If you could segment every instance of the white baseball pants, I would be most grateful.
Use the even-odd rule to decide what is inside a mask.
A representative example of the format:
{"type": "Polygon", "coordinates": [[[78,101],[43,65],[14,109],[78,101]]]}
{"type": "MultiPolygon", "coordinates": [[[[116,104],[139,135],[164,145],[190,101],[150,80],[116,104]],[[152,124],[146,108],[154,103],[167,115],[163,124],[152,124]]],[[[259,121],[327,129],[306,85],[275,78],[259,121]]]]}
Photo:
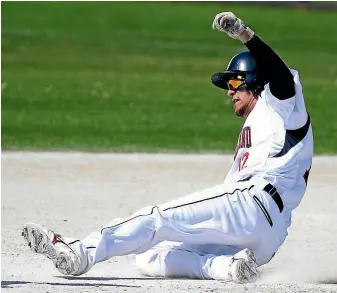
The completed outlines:
{"type": "Polygon", "coordinates": [[[151,276],[186,277],[204,279],[227,279],[230,260],[234,254],[245,248],[252,249],[260,265],[267,263],[273,256],[285,239],[287,234],[283,216],[273,199],[257,184],[251,180],[233,184],[223,184],[198,192],[186,196],[161,205],[143,208],[128,218],[116,221],[108,227],[103,228],[101,232],[93,233],[81,241],[71,241],[70,245],[81,257],[81,274],[87,272],[95,264],[116,256],[131,254],[138,254],[136,260],[138,268],[145,274],[151,276]]]}

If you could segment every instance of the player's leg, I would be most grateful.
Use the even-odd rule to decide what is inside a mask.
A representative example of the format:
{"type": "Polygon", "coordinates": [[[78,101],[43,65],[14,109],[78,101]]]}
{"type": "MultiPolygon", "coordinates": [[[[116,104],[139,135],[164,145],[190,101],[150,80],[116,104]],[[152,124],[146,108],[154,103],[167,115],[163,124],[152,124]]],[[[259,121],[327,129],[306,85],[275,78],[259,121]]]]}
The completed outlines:
{"type": "Polygon", "coordinates": [[[145,252],[137,255],[136,258],[136,265],[139,271],[144,275],[156,277],[181,277],[205,279],[209,278],[210,274],[207,270],[208,265],[207,263],[208,255],[203,254],[195,249],[187,249],[186,245],[174,242],[164,241],[145,252]],[[205,266],[205,270],[201,269],[205,266]]]}
{"type": "Polygon", "coordinates": [[[229,186],[219,185],[158,206],[143,208],[133,215],[117,224],[105,228],[101,231],[101,235],[96,234],[96,238],[90,236],[83,240],[72,243],[71,247],[79,253],[80,259],[88,259],[87,271],[95,264],[115,256],[143,253],[162,241],[173,241],[188,244],[216,244],[221,245],[232,244],[241,245],[244,249],[247,243],[253,244],[258,241],[253,237],[253,233],[249,233],[250,228],[254,228],[255,222],[254,215],[256,207],[252,204],[247,204],[252,200],[247,187],[240,189],[235,186],[229,186]],[[237,212],[242,213],[242,217],[238,216],[237,212]],[[245,217],[249,214],[249,218],[245,217]]]}
{"type": "MultiPolygon", "coordinates": [[[[79,265],[75,266],[78,270],[69,273],[74,275],[81,274],[89,270],[94,264],[107,259],[113,256],[144,252],[164,240],[195,244],[203,244],[208,243],[224,245],[234,245],[241,248],[250,247],[254,249],[259,245],[258,240],[252,232],[256,227],[258,212],[255,204],[253,203],[249,188],[245,187],[241,189],[237,187],[220,185],[165,204],[159,207],[150,207],[142,210],[116,225],[103,229],[101,234],[92,234],[83,241],[73,241],[67,246],[76,254],[79,265]]],[[[44,233],[41,229],[34,228],[32,232],[26,227],[28,234],[28,242],[35,235],[44,233]]],[[[33,251],[46,254],[34,248],[41,246],[35,243],[33,251]]],[[[57,241],[55,246],[63,244],[57,241]]],[[[37,240],[42,238],[38,235],[37,240]]],[[[53,243],[53,239],[48,239],[53,243]]],[[[52,258],[53,254],[48,256],[52,258]]]]}
{"type": "Polygon", "coordinates": [[[143,274],[150,276],[173,277],[183,277],[203,279],[210,279],[233,280],[240,283],[251,281],[257,277],[257,267],[270,261],[278,248],[282,243],[286,236],[286,231],[284,227],[284,222],[278,208],[268,194],[263,193],[257,195],[265,205],[273,222],[272,225],[267,221],[263,212],[256,224],[259,234],[263,234],[260,238],[259,244],[253,250],[254,254],[251,254],[249,250],[225,245],[212,245],[208,244],[202,245],[179,243],[164,241],[145,252],[136,256],[136,262],[137,266],[143,274]],[[275,233],[276,229],[278,237],[274,237],[275,233]]]}
{"type": "Polygon", "coordinates": [[[204,279],[232,280],[234,278],[241,283],[253,279],[257,274],[257,265],[253,255],[249,254],[249,251],[245,250],[239,252],[239,249],[229,246],[221,246],[220,249],[213,249],[209,246],[188,245],[180,243],[174,243],[165,241],[145,252],[136,256],[136,265],[142,274],[149,276],[170,277],[176,277],[204,279]],[[234,261],[239,261],[240,257],[244,259],[245,264],[249,264],[249,276],[243,275],[235,271],[238,267],[234,261]]]}
{"type": "MultiPolygon", "coordinates": [[[[147,207],[140,210],[130,217],[103,229],[100,233],[92,233],[83,240],[65,241],[46,228],[35,224],[26,224],[23,233],[26,240],[33,251],[43,254],[50,258],[62,273],[77,275],[86,272],[96,263],[106,260],[113,256],[135,253],[142,253],[162,241],[167,240],[198,244],[208,241],[218,243],[222,243],[224,239],[221,223],[225,206],[229,204],[228,198],[224,196],[226,187],[221,185],[189,195],[161,206],[147,207]],[[67,250],[72,257],[67,257],[67,250]],[[71,261],[76,263],[71,265],[71,261]]],[[[231,187],[230,193],[236,194],[231,187]]]]}

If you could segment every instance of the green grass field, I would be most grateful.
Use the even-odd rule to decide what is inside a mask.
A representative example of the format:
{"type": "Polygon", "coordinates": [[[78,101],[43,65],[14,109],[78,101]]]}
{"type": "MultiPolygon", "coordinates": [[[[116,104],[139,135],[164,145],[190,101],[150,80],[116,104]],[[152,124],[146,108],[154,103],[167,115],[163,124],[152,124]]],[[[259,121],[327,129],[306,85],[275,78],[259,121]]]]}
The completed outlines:
{"type": "Polygon", "coordinates": [[[211,84],[210,77],[213,73],[224,69],[231,56],[246,48],[238,42],[210,29],[215,13],[231,10],[239,16],[282,56],[291,67],[299,70],[309,111],[313,121],[316,153],[337,153],[336,89],[337,83],[337,63],[336,12],[329,12],[245,6],[222,3],[81,2],[2,2],[2,149],[114,151],[178,151],[189,152],[200,151],[233,152],[243,120],[235,116],[230,102],[223,92],[211,84]]]}

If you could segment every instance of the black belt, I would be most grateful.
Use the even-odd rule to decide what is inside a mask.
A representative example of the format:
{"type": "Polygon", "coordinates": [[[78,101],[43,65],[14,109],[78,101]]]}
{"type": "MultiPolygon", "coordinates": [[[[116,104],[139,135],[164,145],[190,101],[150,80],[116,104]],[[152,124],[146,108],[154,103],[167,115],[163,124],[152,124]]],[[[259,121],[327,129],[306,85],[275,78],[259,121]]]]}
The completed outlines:
{"type": "Polygon", "coordinates": [[[269,183],[269,184],[266,185],[263,190],[267,192],[273,199],[277,205],[280,211],[280,213],[282,212],[284,207],[283,202],[279,194],[276,189],[273,185],[269,183]]]}

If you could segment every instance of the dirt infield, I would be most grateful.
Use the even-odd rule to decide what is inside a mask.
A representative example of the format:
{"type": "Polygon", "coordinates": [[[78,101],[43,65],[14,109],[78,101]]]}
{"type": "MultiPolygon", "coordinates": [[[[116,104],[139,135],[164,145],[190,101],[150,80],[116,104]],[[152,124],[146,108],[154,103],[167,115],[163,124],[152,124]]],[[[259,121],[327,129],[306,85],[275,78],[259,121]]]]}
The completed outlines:
{"type": "Polygon", "coordinates": [[[142,206],[156,204],[201,189],[215,185],[222,181],[229,167],[231,158],[223,155],[175,155],[123,154],[41,153],[6,153],[2,152],[2,230],[1,234],[2,278],[2,292],[32,292],[36,293],[55,292],[188,292],[200,293],[209,292],[337,292],[337,157],[315,157],[309,180],[307,192],[300,206],[293,214],[293,223],[285,243],[271,262],[261,268],[261,280],[255,284],[239,285],[217,281],[147,278],[140,275],[134,265],[134,256],[118,257],[97,265],[84,276],[71,278],[62,277],[47,259],[33,253],[26,247],[20,234],[22,223],[33,222],[43,224],[65,235],[81,238],[93,230],[97,229],[114,218],[127,216],[142,206]]]}

